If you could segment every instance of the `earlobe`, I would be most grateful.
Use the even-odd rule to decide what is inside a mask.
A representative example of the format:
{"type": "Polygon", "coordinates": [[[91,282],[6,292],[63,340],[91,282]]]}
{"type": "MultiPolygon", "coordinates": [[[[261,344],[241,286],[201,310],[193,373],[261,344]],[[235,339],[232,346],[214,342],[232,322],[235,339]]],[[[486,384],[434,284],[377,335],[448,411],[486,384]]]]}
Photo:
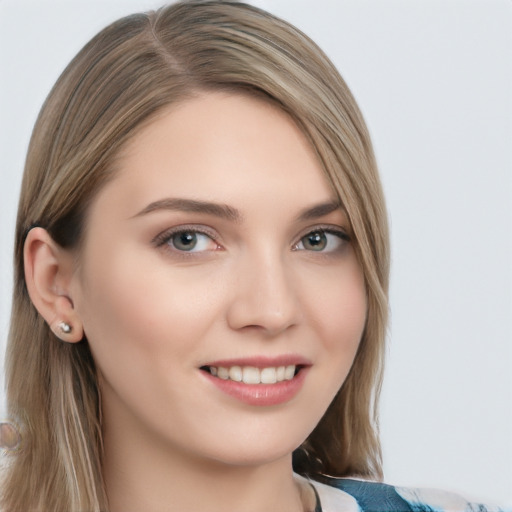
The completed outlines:
{"type": "Polygon", "coordinates": [[[83,328],[80,318],[75,309],[69,288],[73,272],[72,257],[70,253],[56,244],[45,229],[37,227],[30,230],[27,236],[24,247],[24,267],[26,284],[29,295],[34,305],[53,331],[61,340],[72,343],[81,341],[83,337],[83,328]]]}

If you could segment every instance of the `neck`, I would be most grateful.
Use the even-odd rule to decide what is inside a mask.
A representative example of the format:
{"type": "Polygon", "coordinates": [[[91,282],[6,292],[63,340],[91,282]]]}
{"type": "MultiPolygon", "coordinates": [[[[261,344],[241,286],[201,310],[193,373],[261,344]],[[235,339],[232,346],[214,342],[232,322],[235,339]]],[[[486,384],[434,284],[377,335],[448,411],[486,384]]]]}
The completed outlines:
{"type": "Polygon", "coordinates": [[[291,454],[276,460],[257,465],[231,465],[164,448],[144,440],[126,446],[118,436],[114,440],[105,435],[103,470],[110,512],[178,512],[225,512],[233,509],[239,512],[259,512],[271,510],[286,512],[301,512],[314,509],[310,488],[293,477],[291,454]]]}

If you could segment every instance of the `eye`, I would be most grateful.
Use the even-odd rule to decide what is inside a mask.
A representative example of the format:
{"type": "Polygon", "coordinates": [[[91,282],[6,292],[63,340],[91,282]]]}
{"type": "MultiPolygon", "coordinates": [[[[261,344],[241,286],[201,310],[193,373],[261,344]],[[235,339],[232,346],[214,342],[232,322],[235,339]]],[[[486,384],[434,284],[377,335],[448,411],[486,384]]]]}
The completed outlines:
{"type": "Polygon", "coordinates": [[[220,247],[213,238],[213,237],[206,233],[195,229],[188,228],[167,232],[158,236],[156,240],[155,240],[158,246],[162,246],[166,245],[172,249],[180,252],[197,253],[207,251],[212,251],[216,250],[220,247]]]}
{"type": "Polygon", "coordinates": [[[344,231],[331,229],[330,230],[324,229],[319,229],[310,232],[301,238],[299,242],[293,247],[293,250],[304,250],[318,252],[334,252],[340,249],[344,244],[350,240],[349,236],[344,231]]]}

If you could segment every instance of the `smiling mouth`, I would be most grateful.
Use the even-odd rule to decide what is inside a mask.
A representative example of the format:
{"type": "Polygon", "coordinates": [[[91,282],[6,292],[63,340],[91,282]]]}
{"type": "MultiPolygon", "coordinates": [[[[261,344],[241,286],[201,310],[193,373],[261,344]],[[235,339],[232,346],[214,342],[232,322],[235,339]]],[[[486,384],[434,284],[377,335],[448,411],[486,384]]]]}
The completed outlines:
{"type": "Polygon", "coordinates": [[[200,368],[202,370],[217,378],[224,380],[229,380],[250,385],[265,384],[275,384],[281,382],[292,380],[304,367],[303,365],[291,365],[259,368],[252,366],[241,366],[235,365],[230,367],[216,366],[204,366],[200,368]]]}

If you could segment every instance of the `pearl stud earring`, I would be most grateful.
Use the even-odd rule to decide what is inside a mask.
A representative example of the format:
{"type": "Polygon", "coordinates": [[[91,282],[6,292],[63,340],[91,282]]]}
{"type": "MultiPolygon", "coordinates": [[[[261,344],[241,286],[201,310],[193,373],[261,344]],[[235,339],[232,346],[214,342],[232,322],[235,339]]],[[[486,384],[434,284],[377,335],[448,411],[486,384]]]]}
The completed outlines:
{"type": "Polygon", "coordinates": [[[63,321],[59,323],[58,326],[59,329],[62,334],[70,334],[72,331],[72,326],[69,324],[63,321]]]}

